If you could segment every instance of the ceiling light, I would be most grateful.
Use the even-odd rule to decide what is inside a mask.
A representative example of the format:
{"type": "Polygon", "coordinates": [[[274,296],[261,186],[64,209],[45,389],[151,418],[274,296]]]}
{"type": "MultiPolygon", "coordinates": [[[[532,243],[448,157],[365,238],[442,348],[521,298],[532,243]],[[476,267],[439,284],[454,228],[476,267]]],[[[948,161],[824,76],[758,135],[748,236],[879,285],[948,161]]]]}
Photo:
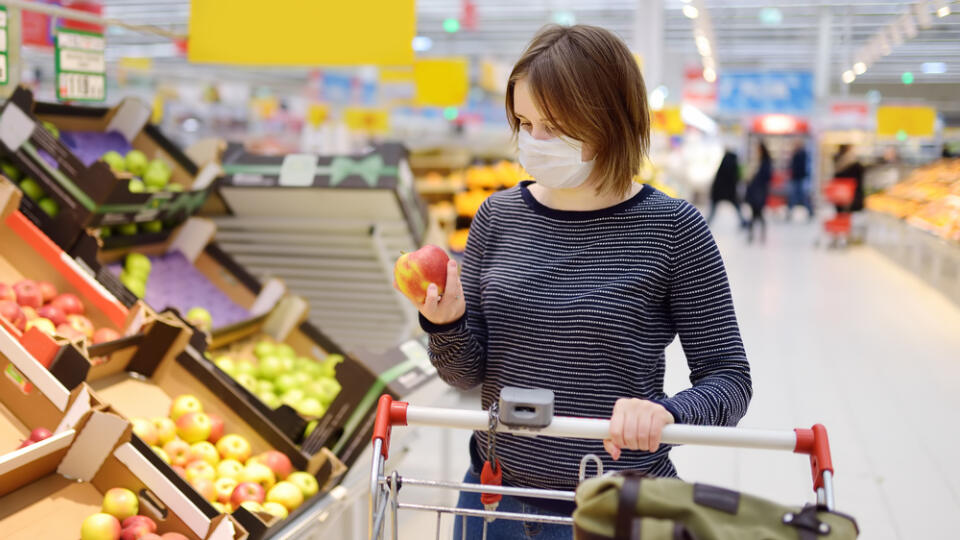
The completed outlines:
{"type": "Polygon", "coordinates": [[[564,26],[573,26],[576,22],[575,16],[573,12],[565,10],[558,10],[553,13],[553,22],[559,25],[564,26]]]}
{"type": "Polygon", "coordinates": [[[427,36],[415,36],[412,41],[412,47],[415,52],[423,52],[427,51],[431,49],[433,44],[433,40],[427,36]]]}
{"type": "Polygon", "coordinates": [[[649,102],[651,109],[656,110],[661,110],[665,104],[665,100],[668,95],[668,91],[666,87],[662,85],[660,85],[651,92],[649,102]]]}
{"type": "Polygon", "coordinates": [[[460,23],[458,19],[452,18],[448,18],[443,21],[443,29],[448,33],[454,33],[458,32],[460,28],[460,23]]]}
{"type": "Polygon", "coordinates": [[[781,11],[774,7],[767,7],[759,10],[758,17],[760,22],[766,25],[778,25],[782,22],[783,16],[781,11]]]}
{"type": "Polygon", "coordinates": [[[939,18],[942,18],[947,16],[951,14],[951,9],[949,5],[945,5],[937,10],[937,14],[939,18]]]}
{"type": "Polygon", "coordinates": [[[905,85],[909,85],[913,83],[915,79],[914,75],[910,72],[908,71],[903,73],[901,79],[903,84],[905,85]]]}
{"type": "Polygon", "coordinates": [[[843,73],[842,78],[843,82],[846,84],[850,84],[855,80],[856,76],[853,71],[849,70],[848,70],[843,73]]]}
{"type": "Polygon", "coordinates": [[[715,70],[711,68],[705,68],[703,71],[703,77],[707,82],[712,83],[716,81],[717,76],[715,70]]]}
{"type": "Polygon", "coordinates": [[[947,65],[943,62],[926,62],[921,65],[923,74],[941,74],[946,73],[947,69],[947,65]]]}
{"type": "Polygon", "coordinates": [[[853,71],[856,75],[860,75],[866,72],[867,68],[866,64],[863,62],[856,62],[853,67],[853,71]]]}
{"type": "Polygon", "coordinates": [[[692,19],[696,19],[699,15],[699,10],[695,7],[688,4],[683,6],[682,11],[684,15],[688,18],[692,19]]]}

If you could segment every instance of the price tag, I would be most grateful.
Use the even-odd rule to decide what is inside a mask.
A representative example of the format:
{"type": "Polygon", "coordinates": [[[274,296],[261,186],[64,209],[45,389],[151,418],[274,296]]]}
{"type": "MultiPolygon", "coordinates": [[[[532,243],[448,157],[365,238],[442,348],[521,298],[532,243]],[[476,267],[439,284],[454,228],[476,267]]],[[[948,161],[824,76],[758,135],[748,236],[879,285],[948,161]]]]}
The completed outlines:
{"type": "Polygon", "coordinates": [[[105,40],[102,34],[60,28],[57,32],[55,62],[57,99],[63,101],[104,101],[106,88],[105,40]]]}

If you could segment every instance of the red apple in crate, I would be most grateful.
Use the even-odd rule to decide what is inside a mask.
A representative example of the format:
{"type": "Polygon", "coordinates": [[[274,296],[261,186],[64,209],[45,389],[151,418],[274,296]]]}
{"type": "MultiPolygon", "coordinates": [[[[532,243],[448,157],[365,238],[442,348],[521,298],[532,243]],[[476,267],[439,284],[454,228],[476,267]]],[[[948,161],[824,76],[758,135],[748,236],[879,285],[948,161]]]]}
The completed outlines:
{"type": "Polygon", "coordinates": [[[10,324],[22,332],[25,331],[26,317],[21,308],[16,302],[8,300],[0,300],[0,316],[7,320],[10,324]]]}
{"type": "Polygon", "coordinates": [[[172,465],[182,467],[188,463],[188,460],[190,445],[184,441],[179,439],[173,439],[165,444],[162,448],[169,458],[172,465]]]}
{"type": "Polygon", "coordinates": [[[276,484],[276,479],[272,471],[265,465],[251,460],[247,463],[241,476],[242,482],[251,482],[258,483],[266,490],[271,489],[276,484]]]}
{"type": "Polygon", "coordinates": [[[55,287],[52,283],[48,282],[41,281],[36,283],[41,292],[42,298],[43,303],[47,303],[52,301],[56,297],[58,293],[55,287]]]}
{"type": "Polygon", "coordinates": [[[206,462],[201,460],[195,460],[188,464],[185,469],[185,476],[188,482],[193,482],[199,479],[206,479],[212,482],[216,479],[216,470],[213,466],[206,462]]]}
{"type": "Polygon", "coordinates": [[[251,501],[259,503],[263,502],[265,497],[265,492],[263,488],[260,484],[253,482],[241,482],[234,490],[229,501],[234,507],[238,507],[242,503],[246,501],[251,501]]]}
{"type": "Polygon", "coordinates": [[[432,283],[437,286],[440,294],[442,294],[446,283],[448,256],[441,248],[433,245],[427,245],[413,252],[402,255],[398,260],[395,266],[395,282],[402,293],[419,304],[424,303],[428,286],[432,283]]]}
{"type": "Polygon", "coordinates": [[[146,537],[146,535],[156,532],[157,526],[155,522],[148,517],[139,515],[132,516],[124,520],[121,525],[122,529],[120,539],[123,540],[140,540],[146,537]]]}
{"type": "Polygon", "coordinates": [[[220,457],[214,445],[208,441],[201,441],[192,445],[188,454],[188,462],[196,461],[198,460],[206,462],[213,466],[217,466],[220,460],[220,457]]]}
{"type": "Polygon", "coordinates": [[[25,331],[29,331],[30,329],[35,327],[46,334],[52,336],[56,334],[56,327],[53,322],[48,319],[40,317],[38,317],[27,321],[25,327],[25,331]]]}
{"type": "Polygon", "coordinates": [[[212,502],[217,500],[217,493],[213,479],[203,478],[196,478],[192,481],[190,481],[191,486],[206,500],[212,502]]]}
{"type": "Polygon", "coordinates": [[[13,288],[16,294],[18,304],[36,309],[43,305],[42,294],[35,281],[25,279],[14,284],[13,288]]]}
{"type": "Polygon", "coordinates": [[[66,314],[60,309],[52,304],[48,304],[40,307],[36,310],[39,317],[42,317],[48,319],[58,326],[67,322],[66,314]]]}
{"type": "Polygon", "coordinates": [[[176,425],[171,419],[164,417],[156,417],[151,420],[157,432],[159,444],[164,445],[176,438],[176,425]]]}
{"type": "Polygon", "coordinates": [[[4,300],[14,302],[16,302],[17,297],[15,292],[12,287],[8,284],[4,283],[0,283],[0,301],[4,300]]]}
{"type": "Polygon", "coordinates": [[[93,344],[98,344],[116,340],[122,337],[120,333],[111,328],[104,327],[96,330],[93,335],[92,340],[93,344]]]}
{"type": "Polygon", "coordinates": [[[202,412],[203,410],[199,399],[192,395],[186,394],[176,397],[172,402],[169,416],[175,423],[182,416],[188,413],[195,412],[202,412]]]}
{"type": "Polygon", "coordinates": [[[121,527],[125,529],[136,524],[145,524],[149,530],[149,532],[156,532],[157,526],[153,519],[146,516],[138,515],[129,517],[122,521],[121,527]]]}
{"type": "Polygon", "coordinates": [[[294,468],[288,456],[277,450],[270,450],[258,456],[258,461],[270,468],[277,477],[282,480],[286,479],[294,470],[294,468]]]}
{"type": "Polygon", "coordinates": [[[244,438],[235,434],[229,434],[224,436],[217,442],[216,447],[222,458],[227,459],[235,460],[239,462],[245,462],[250,456],[252,450],[248,441],[244,438]]]}
{"type": "Polygon", "coordinates": [[[89,339],[92,339],[95,328],[93,324],[89,319],[82,315],[73,313],[67,315],[67,323],[74,327],[79,332],[89,339]]]}
{"type": "Polygon", "coordinates": [[[48,429],[43,427],[39,427],[31,431],[29,438],[34,442],[39,442],[48,438],[54,434],[48,429]]]}
{"type": "Polygon", "coordinates": [[[97,513],[89,516],[82,522],[81,529],[81,540],[119,540],[121,532],[121,522],[115,517],[106,513],[97,513]]]}
{"type": "Polygon", "coordinates": [[[201,412],[192,412],[182,416],[176,421],[177,427],[177,433],[179,437],[188,443],[194,443],[204,441],[210,436],[212,426],[209,416],[201,412]]]}
{"type": "Polygon", "coordinates": [[[207,413],[211,423],[211,431],[207,440],[210,442],[215,444],[224,434],[224,430],[225,428],[223,419],[218,415],[211,413],[207,413]]]}
{"type": "Polygon", "coordinates": [[[76,330],[73,326],[67,323],[64,323],[57,326],[56,331],[57,334],[71,341],[76,341],[85,340],[86,336],[80,332],[76,330]]]}
{"type": "Polygon", "coordinates": [[[117,487],[109,489],[104,495],[102,507],[102,511],[115,517],[121,520],[137,515],[139,510],[139,502],[135,493],[129,489],[117,487]]]}
{"type": "Polygon", "coordinates": [[[71,293],[63,293],[54,298],[51,302],[51,304],[56,306],[63,310],[68,315],[74,314],[81,315],[84,313],[85,309],[83,304],[77,296],[71,293]]]}
{"type": "Polygon", "coordinates": [[[159,439],[155,426],[151,421],[141,418],[133,418],[131,421],[132,425],[132,429],[135,434],[146,443],[151,446],[156,445],[159,439]]]}
{"type": "Polygon", "coordinates": [[[217,496],[217,500],[221,503],[229,503],[234,490],[238,486],[238,482],[235,478],[221,477],[215,481],[215,488],[217,496]]]}

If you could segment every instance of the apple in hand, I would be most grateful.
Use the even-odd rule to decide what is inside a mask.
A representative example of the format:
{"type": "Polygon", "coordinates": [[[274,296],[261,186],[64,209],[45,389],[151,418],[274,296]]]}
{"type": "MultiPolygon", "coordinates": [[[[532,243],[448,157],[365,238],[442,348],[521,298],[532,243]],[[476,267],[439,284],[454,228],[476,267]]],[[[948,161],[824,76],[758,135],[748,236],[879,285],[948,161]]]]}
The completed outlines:
{"type": "Polygon", "coordinates": [[[270,450],[263,453],[258,456],[258,461],[271,469],[276,476],[282,480],[287,478],[294,470],[293,466],[288,456],[277,450],[270,450]]]}
{"type": "Polygon", "coordinates": [[[111,328],[104,327],[96,330],[92,337],[93,344],[98,344],[116,340],[122,337],[120,333],[111,328]]]}
{"type": "Polygon", "coordinates": [[[276,517],[280,519],[285,519],[289,514],[287,508],[283,505],[279,503],[275,502],[269,502],[269,501],[262,504],[263,511],[276,517]]]}
{"type": "Polygon", "coordinates": [[[286,481],[295,485],[301,490],[305,499],[308,499],[317,493],[319,489],[318,483],[315,477],[306,472],[300,471],[291,473],[287,478],[286,481]]]}
{"type": "Polygon", "coordinates": [[[141,418],[134,418],[131,420],[133,432],[147,444],[152,446],[157,444],[159,440],[156,428],[151,421],[141,418]]]}
{"type": "Polygon", "coordinates": [[[278,503],[284,506],[288,511],[292,511],[302,504],[304,500],[301,490],[295,485],[289,482],[281,481],[272,487],[268,492],[265,501],[278,503]]]}
{"type": "Polygon", "coordinates": [[[56,326],[49,319],[38,317],[27,321],[25,327],[25,331],[29,331],[30,329],[35,327],[47,335],[52,336],[56,334],[56,326]]]}
{"type": "Polygon", "coordinates": [[[245,462],[250,456],[252,450],[248,441],[244,438],[235,434],[229,434],[224,436],[216,443],[216,447],[222,458],[235,460],[239,462],[245,462]]]}
{"type": "Polygon", "coordinates": [[[51,302],[51,304],[59,308],[68,315],[74,314],[81,315],[84,313],[85,309],[83,304],[77,296],[71,293],[63,293],[54,298],[51,302]]]}
{"type": "Polygon", "coordinates": [[[192,444],[188,456],[188,462],[199,460],[208,463],[213,466],[217,466],[220,460],[220,457],[217,450],[213,444],[207,441],[203,441],[192,444]]]}
{"type": "Polygon", "coordinates": [[[239,461],[232,459],[223,459],[217,466],[217,474],[218,478],[228,478],[240,481],[244,467],[239,461]]]}
{"type": "Polygon", "coordinates": [[[184,467],[188,462],[187,460],[189,455],[190,445],[184,441],[179,439],[174,439],[164,444],[163,449],[170,458],[170,463],[175,466],[184,467]]]}
{"type": "Polygon", "coordinates": [[[27,319],[22,309],[16,302],[7,300],[0,300],[0,316],[6,319],[9,323],[20,331],[24,331],[27,319]]]}
{"type": "Polygon", "coordinates": [[[222,503],[229,503],[234,490],[235,490],[239,483],[236,478],[220,477],[215,482],[216,500],[222,503]]]}
{"type": "Polygon", "coordinates": [[[427,245],[415,251],[402,255],[397,261],[394,271],[395,284],[403,294],[421,306],[425,300],[428,286],[432,283],[438,287],[438,293],[442,295],[446,284],[448,256],[441,248],[433,245],[427,245]]]}
{"type": "Polygon", "coordinates": [[[56,288],[51,282],[40,281],[36,283],[41,293],[43,303],[47,303],[52,301],[58,294],[56,288]]]}
{"type": "Polygon", "coordinates": [[[22,306],[29,307],[36,309],[43,305],[43,298],[40,290],[36,283],[32,280],[25,279],[18,282],[13,285],[14,292],[16,293],[17,303],[22,306]]]}
{"type": "Polygon", "coordinates": [[[58,326],[67,322],[66,314],[58,307],[48,304],[37,309],[38,316],[48,319],[56,326],[58,326]]]}
{"type": "Polygon", "coordinates": [[[109,489],[104,496],[102,507],[102,511],[115,517],[120,520],[139,514],[139,502],[135,493],[129,489],[116,487],[109,489]]]}
{"type": "Polygon", "coordinates": [[[264,502],[265,494],[264,488],[260,484],[252,482],[243,482],[238,484],[231,495],[230,502],[234,507],[240,506],[244,501],[252,501],[258,503],[264,502]]]}
{"type": "Polygon", "coordinates": [[[216,470],[213,466],[206,462],[201,460],[195,460],[188,464],[185,469],[185,476],[188,482],[192,483],[199,479],[206,479],[212,482],[216,479],[216,470]]]}
{"type": "Polygon", "coordinates": [[[69,324],[76,330],[87,338],[92,339],[95,329],[94,325],[89,319],[82,315],[74,313],[66,315],[67,323],[69,324]]]}
{"type": "Polygon", "coordinates": [[[272,470],[264,464],[257,462],[250,462],[245,467],[241,477],[243,483],[251,482],[260,484],[266,491],[274,486],[276,479],[272,470]]]}
{"type": "Polygon", "coordinates": [[[152,425],[153,424],[157,434],[158,444],[164,445],[176,438],[176,424],[171,419],[163,417],[156,417],[151,420],[152,425]]]}
{"type": "Polygon", "coordinates": [[[192,395],[187,394],[178,396],[172,403],[170,411],[170,417],[175,423],[182,416],[188,413],[195,412],[202,412],[203,409],[199,399],[192,395]]]}
{"type": "Polygon", "coordinates": [[[121,532],[121,524],[119,520],[112,515],[105,513],[96,513],[87,517],[83,522],[81,526],[81,540],[119,540],[121,532]]]}
{"type": "Polygon", "coordinates": [[[223,435],[225,427],[222,417],[213,413],[207,413],[211,424],[211,429],[210,434],[207,439],[210,442],[215,444],[223,435]]]}

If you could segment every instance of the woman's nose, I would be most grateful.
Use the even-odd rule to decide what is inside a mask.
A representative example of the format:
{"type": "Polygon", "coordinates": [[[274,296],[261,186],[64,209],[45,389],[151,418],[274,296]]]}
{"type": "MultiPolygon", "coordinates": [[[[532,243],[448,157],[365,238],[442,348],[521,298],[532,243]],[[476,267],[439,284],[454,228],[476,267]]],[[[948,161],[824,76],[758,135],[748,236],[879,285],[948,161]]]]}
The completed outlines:
{"type": "Polygon", "coordinates": [[[546,128],[542,126],[534,126],[531,131],[531,135],[534,139],[539,140],[547,140],[553,138],[554,136],[551,131],[546,128]]]}

